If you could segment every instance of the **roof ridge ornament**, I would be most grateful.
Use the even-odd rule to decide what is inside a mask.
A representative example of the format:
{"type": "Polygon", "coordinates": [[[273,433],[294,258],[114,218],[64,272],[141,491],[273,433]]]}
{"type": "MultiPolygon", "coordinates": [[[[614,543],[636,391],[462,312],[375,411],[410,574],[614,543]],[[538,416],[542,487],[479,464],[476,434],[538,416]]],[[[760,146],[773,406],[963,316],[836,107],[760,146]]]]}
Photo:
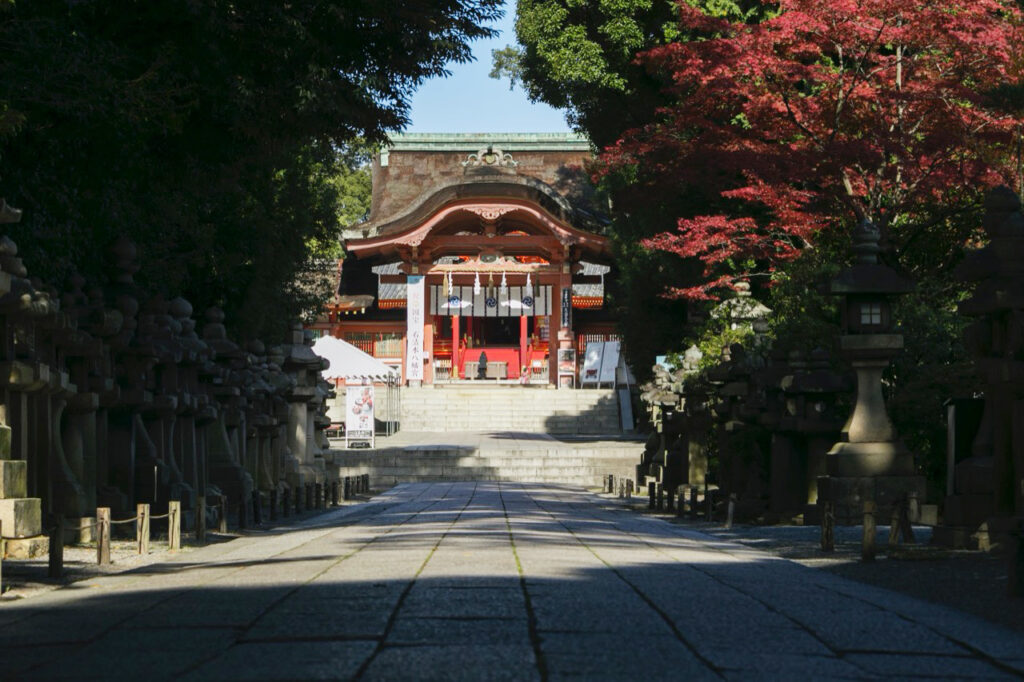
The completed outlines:
{"type": "Polygon", "coordinates": [[[466,161],[462,162],[462,167],[498,167],[515,168],[519,163],[513,159],[512,155],[497,148],[489,144],[486,148],[480,150],[474,154],[469,154],[466,161]]]}

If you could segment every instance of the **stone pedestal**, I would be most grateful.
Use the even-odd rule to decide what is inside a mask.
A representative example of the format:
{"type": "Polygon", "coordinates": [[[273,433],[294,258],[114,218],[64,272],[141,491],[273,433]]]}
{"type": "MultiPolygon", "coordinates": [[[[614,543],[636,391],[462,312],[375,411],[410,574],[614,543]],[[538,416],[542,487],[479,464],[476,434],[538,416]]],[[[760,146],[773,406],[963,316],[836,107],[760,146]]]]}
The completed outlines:
{"type": "Polygon", "coordinates": [[[892,508],[910,493],[916,494],[922,501],[925,497],[925,477],[917,475],[913,455],[898,437],[886,412],[881,389],[881,376],[891,357],[902,349],[903,337],[897,334],[844,335],[840,340],[840,347],[846,354],[860,356],[851,363],[856,371],[858,391],[855,407],[842,433],[843,441],[834,445],[825,457],[826,475],[818,479],[818,495],[820,500],[834,504],[836,523],[856,525],[863,521],[863,502],[875,501],[878,518],[890,519],[892,508]]]}
{"type": "Polygon", "coordinates": [[[11,427],[0,424],[0,520],[4,537],[25,538],[5,541],[5,558],[29,558],[45,554],[47,550],[47,539],[38,537],[42,532],[41,499],[27,497],[27,461],[11,459],[11,427]]]}

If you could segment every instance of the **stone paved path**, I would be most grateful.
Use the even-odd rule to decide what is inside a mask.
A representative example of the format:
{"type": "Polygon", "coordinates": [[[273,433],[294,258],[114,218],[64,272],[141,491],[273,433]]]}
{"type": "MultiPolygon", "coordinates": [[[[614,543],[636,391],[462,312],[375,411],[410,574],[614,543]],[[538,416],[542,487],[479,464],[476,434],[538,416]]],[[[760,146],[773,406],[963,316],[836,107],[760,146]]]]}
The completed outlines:
{"type": "Polygon", "coordinates": [[[957,612],[850,581],[620,509],[578,490],[517,484],[440,483],[399,486],[366,505],[325,514],[300,527],[247,537],[134,573],[106,577],[0,607],[0,679],[292,680],[311,679],[407,680],[706,679],[864,679],[890,677],[1014,678],[1024,676],[1024,637],[957,612]]]}

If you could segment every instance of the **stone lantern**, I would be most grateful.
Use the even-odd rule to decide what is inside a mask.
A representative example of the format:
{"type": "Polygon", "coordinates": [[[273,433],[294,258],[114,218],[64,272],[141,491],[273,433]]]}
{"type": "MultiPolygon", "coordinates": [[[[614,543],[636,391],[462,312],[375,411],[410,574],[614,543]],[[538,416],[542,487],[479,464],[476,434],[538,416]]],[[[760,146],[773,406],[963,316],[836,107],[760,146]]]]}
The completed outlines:
{"type": "Polygon", "coordinates": [[[880,233],[873,224],[864,220],[854,234],[854,263],[845,269],[829,284],[828,293],[843,297],[841,308],[842,334],[839,339],[839,349],[857,373],[857,402],[841,433],[841,440],[826,455],[826,475],[819,480],[819,499],[833,504],[837,522],[851,524],[861,522],[864,501],[875,501],[881,518],[888,518],[893,505],[912,492],[923,498],[925,485],[924,478],[916,475],[913,456],[899,439],[887,414],[882,391],[882,373],[903,347],[903,336],[894,332],[891,297],[912,291],[912,283],[878,260],[880,233]]]}

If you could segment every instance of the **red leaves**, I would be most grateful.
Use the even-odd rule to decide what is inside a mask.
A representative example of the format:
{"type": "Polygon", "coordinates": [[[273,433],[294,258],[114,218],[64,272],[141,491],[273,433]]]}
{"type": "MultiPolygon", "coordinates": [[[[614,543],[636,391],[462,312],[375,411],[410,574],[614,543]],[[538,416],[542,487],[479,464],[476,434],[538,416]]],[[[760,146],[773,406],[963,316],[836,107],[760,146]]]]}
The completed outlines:
{"type": "Polygon", "coordinates": [[[730,214],[680,218],[677,231],[652,237],[645,245],[705,261],[707,281],[696,288],[674,290],[677,295],[704,297],[712,286],[725,283],[722,266],[755,261],[768,268],[795,256],[815,231],[854,217],[869,217],[886,232],[911,222],[922,203],[949,199],[949,188],[993,185],[1013,172],[1006,151],[1021,117],[993,108],[988,95],[999,86],[1020,84],[1024,34],[1016,5],[996,0],[779,0],[777,15],[758,25],[733,24],[706,16],[685,2],[680,2],[683,27],[717,37],[663,46],[638,57],[651,71],[663,74],[676,103],[662,111],[658,122],[626,132],[617,144],[604,150],[598,173],[634,166],[639,187],[695,185],[722,197],[730,214]]]}

